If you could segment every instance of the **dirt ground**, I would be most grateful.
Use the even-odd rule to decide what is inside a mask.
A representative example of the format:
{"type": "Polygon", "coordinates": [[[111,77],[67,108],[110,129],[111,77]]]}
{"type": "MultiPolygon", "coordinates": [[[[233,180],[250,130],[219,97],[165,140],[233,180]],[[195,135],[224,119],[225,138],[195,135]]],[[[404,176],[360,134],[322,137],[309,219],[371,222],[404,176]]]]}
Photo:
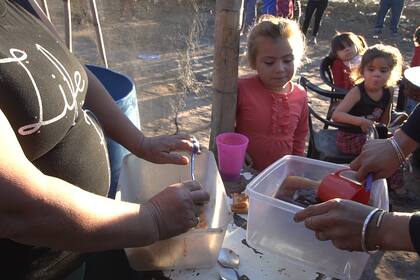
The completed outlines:
{"type": "MultiPolygon", "coordinates": [[[[108,58],[110,67],[131,76],[135,82],[139,101],[142,129],[148,135],[153,135],[183,132],[194,134],[204,145],[208,144],[211,116],[211,87],[213,58],[214,0],[171,0],[163,1],[137,0],[134,13],[135,18],[128,17],[120,18],[119,9],[119,1],[98,1],[108,58]]],[[[379,38],[373,38],[372,31],[378,3],[367,1],[336,2],[330,1],[319,33],[318,46],[308,46],[304,65],[299,70],[297,76],[303,75],[316,83],[320,83],[318,67],[322,58],[328,54],[330,38],[338,31],[351,31],[365,36],[369,44],[381,42],[397,46],[402,53],[407,65],[413,54],[412,34],[420,22],[420,0],[406,0],[406,7],[400,22],[400,36],[394,39],[386,32],[379,38]]],[[[415,253],[387,252],[372,257],[361,279],[420,279],[420,260],[415,253]]],[[[74,49],[77,55],[87,63],[102,64],[95,40],[95,35],[87,5],[82,5],[82,0],[73,0],[74,49]]],[[[407,187],[415,193],[419,199],[409,203],[397,200],[391,200],[394,210],[409,211],[420,210],[420,168],[414,168],[414,172],[405,174],[407,187]]],[[[246,38],[241,38],[239,74],[244,75],[253,72],[247,67],[245,55],[246,38]]],[[[60,20],[62,13],[62,2],[51,3],[51,9],[56,11],[52,18],[62,33],[64,24],[60,20]]],[[[310,94],[309,99],[316,110],[325,111],[328,105],[326,101],[310,94]]],[[[302,0],[304,8],[307,1],[302,0]]]]}

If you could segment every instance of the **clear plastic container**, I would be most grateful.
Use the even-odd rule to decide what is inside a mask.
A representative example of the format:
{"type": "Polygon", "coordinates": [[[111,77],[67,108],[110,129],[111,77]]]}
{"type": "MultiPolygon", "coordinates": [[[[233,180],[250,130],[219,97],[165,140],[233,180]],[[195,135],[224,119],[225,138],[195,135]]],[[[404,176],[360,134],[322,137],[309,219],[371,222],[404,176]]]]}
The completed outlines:
{"type": "MultiPolygon", "coordinates": [[[[210,201],[206,205],[204,214],[208,225],[206,228],[192,229],[185,233],[167,240],[160,241],[146,247],[130,248],[125,249],[130,265],[133,269],[142,271],[151,270],[160,270],[188,268],[210,268],[216,264],[218,253],[222,245],[228,223],[232,220],[232,215],[228,206],[225,190],[217,168],[216,160],[211,152],[204,152],[196,157],[196,178],[210,194],[210,201]]],[[[151,163],[130,154],[125,157],[122,164],[116,199],[136,203],[143,203],[169,185],[192,179],[189,165],[180,166],[167,164],[161,165],[151,163]]]]}
{"type": "MultiPolygon", "coordinates": [[[[346,166],[295,156],[285,156],[263,171],[248,184],[246,191],[250,198],[249,205],[247,235],[247,241],[251,246],[267,250],[285,257],[299,265],[303,265],[324,274],[341,279],[359,279],[367,262],[369,255],[361,252],[350,252],[336,249],[330,241],[322,242],[316,239],[314,232],[305,228],[304,223],[294,223],[293,218],[294,214],[304,208],[272,197],[285,178],[290,175],[301,176],[309,179],[320,180],[328,174],[346,166]]],[[[373,182],[371,194],[371,200],[376,207],[388,210],[389,204],[386,181],[382,179],[373,182]]]]}

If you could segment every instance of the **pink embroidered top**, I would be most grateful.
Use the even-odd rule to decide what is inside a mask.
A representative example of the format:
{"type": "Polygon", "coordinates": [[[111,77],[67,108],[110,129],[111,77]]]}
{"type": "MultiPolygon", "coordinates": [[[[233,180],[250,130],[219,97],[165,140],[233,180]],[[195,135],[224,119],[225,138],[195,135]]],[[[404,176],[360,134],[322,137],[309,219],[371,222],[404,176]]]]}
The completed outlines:
{"type": "Polygon", "coordinates": [[[257,170],[262,170],[285,155],[291,154],[296,155],[303,156],[304,152],[306,138],[308,131],[308,117],[307,94],[303,87],[292,82],[291,92],[285,94],[281,94],[273,92],[265,88],[257,76],[250,77],[240,78],[238,82],[238,92],[236,126],[236,131],[245,135],[249,138],[249,142],[247,151],[250,155],[253,161],[253,168],[257,170]]]}

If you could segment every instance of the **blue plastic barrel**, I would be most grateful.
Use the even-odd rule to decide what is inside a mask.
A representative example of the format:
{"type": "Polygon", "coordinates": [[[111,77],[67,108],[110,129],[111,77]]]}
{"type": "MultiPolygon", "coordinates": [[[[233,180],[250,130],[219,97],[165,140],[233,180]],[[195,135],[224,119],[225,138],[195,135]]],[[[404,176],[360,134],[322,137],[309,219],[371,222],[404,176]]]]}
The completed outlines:
{"type": "MultiPolygon", "coordinates": [[[[134,123],[136,127],[140,128],[140,118],[136,92],[134,83],[131,78],[125,75],[103,67],[92,65],[86,65],[89,70],[100,80],[113,98],[116,103],[126,116],[134,123]]],[[[108,197],[115,198],[118,180],[123,157],[129,153],[129,151],[111,139],[107,138],[107,144],[111,169],[111,182],[108,197]]]]}

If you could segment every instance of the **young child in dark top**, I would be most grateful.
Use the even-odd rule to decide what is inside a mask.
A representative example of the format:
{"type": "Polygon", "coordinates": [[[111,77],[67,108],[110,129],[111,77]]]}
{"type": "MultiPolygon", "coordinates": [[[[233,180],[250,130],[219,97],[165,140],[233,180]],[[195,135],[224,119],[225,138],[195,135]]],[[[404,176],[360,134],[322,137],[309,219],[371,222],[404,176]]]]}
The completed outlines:
{"type": "Polygon", "coordinates": [[[350,77],[351,72],[360,65],[362,55],[367,48],[367,44],[365,40],[362,36],[354,34],[353,32],[346,32],[342,33],[339,33],[332,38],[331,45],[331,50],[329,56],[333,62],[331,68],[333,76],[333,83],[338,87],[350,90],[354,85],[354,84],[350,77]]]}
{"type": "MultiPolygon", "coordinates": [[[[366,141],[367,134],[371,127],[377,122],[387,125],[389,125],[392,100],[392,87],[396,85],[401,76],[402,70],[402,57],[400,52],[396,47],[378,44],[367,49],[363,55],[360,66],[352,73],[352,78],[356,82],[356,86],[349,91],[343,100],[334,111],[332,118],[335,122],[348,124],[359,126],[363,132],[361,133],[354,133],[341,130],[338,131],[336,140],[338,149],[343,153],[356,155],[360,154],[362,148],[366,141]]],[[[398,172],[390,178],[390,186],[398,195],[407,192],[403,187],[402,173],[398,172]]]]}

